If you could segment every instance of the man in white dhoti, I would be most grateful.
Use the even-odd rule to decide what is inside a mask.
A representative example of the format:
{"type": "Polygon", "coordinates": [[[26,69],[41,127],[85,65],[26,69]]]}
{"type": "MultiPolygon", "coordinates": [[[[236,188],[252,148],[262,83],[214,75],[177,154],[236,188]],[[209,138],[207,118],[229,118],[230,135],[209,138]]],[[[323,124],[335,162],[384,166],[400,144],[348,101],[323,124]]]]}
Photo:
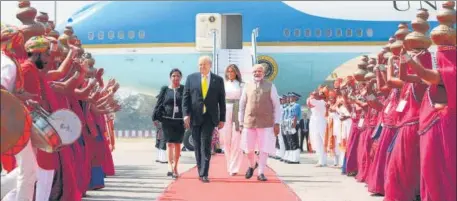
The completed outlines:
{"type": "Polygon", "coordinates": [[[244,87],[240,101],[239,118],[240,125],[243,126],[242,143],[242,148],[247,154],[249,163],[249,167],[245,175],[246,179],[250,179],[253,175],[256,165],[255,148],[257,147],[259,152],[258,163],[258,175],[257,179],[260,181],[266,181],[267,179],[264,174],[264,172],[269,154],[275,154],[275,138],[279,133],[279,126],[281,114],[281,107],[276,89],[274,84],[264,79],[265,71],[264,66],[257,64],[253,66],[254,81],[249,83],[244,87]]]}
{"type": "Polygon", "coordinates": [[[315,92],[308,98],[308,103],[313,106],[311,109],[310,124],[309,128],[310,132],[310,138],[314,149],[318,157],[318,161],[317,166],[322,167],[327,165],[327,158],[326,153],[324,147],[324,142],[326,126],[327,123],[325,115],[326,111],[326,104],[323,99],[323,95],[319,94],[315,92]]]}

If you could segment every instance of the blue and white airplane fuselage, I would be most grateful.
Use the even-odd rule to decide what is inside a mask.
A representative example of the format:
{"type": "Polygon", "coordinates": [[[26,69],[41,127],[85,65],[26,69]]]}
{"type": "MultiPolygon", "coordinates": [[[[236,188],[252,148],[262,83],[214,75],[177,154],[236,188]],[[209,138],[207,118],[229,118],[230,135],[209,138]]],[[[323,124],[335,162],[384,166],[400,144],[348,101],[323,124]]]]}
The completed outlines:
{"type": "Polygon", "coordinates": [[[108,77],[115,77],[123,88],[155,96],[161,86],[168,84],[168,73],[173,68],[180,68],[185,76],[198,70],[197,60],[202,53],[197,51],[195,46],[196,32],[196,15],[200,13],[238,13],[242,15],[243,32],[242,36],[244,48],[251,48],[251,31],[255,28],[259,28],[257,55],[260,60],[270,64],[269,77],[276,85],[280,94],[294,91],[305,97],[328,77],[337,67],[362,54],[377,53],[387,42],[388,38],[394,34],[400,22],[409,22],[414,19],[418,8],[427,8],[430,13],[430,27],[436,27],[436,13],[443,2],[425,1],[365,1],[359,2],[351,1],[313,1],[282,2],[268,1],[249,2],[236,1],[232,2],[214,1],[210,2],[196,1],[118,1],[114,2],[99,2],[86,6],[72,16],[70,22],[59,26],[57,30],[62,31],[65,25],[73,26],[75,33],[84,45],[85,50],[95,54],[97,67],[103,67],[108,77]]]}

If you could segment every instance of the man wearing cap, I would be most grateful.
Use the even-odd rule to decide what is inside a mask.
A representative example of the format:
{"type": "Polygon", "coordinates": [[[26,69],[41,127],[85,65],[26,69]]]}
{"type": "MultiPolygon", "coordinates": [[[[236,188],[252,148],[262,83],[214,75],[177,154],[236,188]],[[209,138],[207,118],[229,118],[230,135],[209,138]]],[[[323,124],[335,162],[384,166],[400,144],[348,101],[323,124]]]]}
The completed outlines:
{"type": "Polygon", "coordinates": [[[239,106],[239,122],[243,129],[242,136],[242,149],[247,153],[249,164],[249,168],[245,175],[246,179],[250,179],[253,175],[256,164],[254,151],[257,146],[259,152],[258,163],[258,175],[257,179],[260,181],[266,181],[267,179],[264,174],[269,154],[275,154],[275,138],[279,133],[280,118],[281,112],[281,107],[276,88],[274,84],[264,79],[265,70],[262,64],[255,64],[253,67],[254,81],[246,84],[243,90],[239,106]]]}
{"type": "MultiPolygon", "coordinates": [[[[21,146],[22,150],[9,150],[7,152],[11,152],[11,155],[6,155],[2,154],[2,165],[8,169],[9,173],[5,176],[1,178],[1,196],[2,200],[21,200],[29,201],[33,200],[36,178],[37,164],[36,157],[30,140],[31,118],[26,108],[24,108],[26,115],[26,121],[24,125],[24,133],[18,143],[25,144],[25,148],[21,146]]],[[[23,48],[24,38],[22,31],[13,26],[2,24],[1,29],[1,89],[11,93],[20,99],[32,105],[37,103],[27,100],[34,96],[23,91],[23,75],[17,59],[21,57],[21,52],[24,52],[23,48]]],[[[16,149],[16,147],[11,148],[16,149]]]]}
{"type": "Polygon", "coordinates": [[[299,130],[298,124],[300,119],[301,119],[301,106],[296,101],[299,99],[300,95],[294,92],[291,92],[289,98],[290,102],[289,107],[289,124],[290,128],[288,136],[289,151],[289,155],[287,163],[292,164],[298,164],[299,162],[300,155],[299,142],[298,130],[299,130]]]}
{"type": "Polygon", "coordinates": [[[281,128],[282,126],[281,133],[282,137],[283,135],[284,145],[284,154],[281,160],[281,162],[284,162],[288,164],[291,153],[290,141],[290,137],[289,132],[290,128],[288,123],[290,119],[291,111],[291,104],[290,99],[291,95],[290,92],[285,95],[285,102],[283,110],[284,110],[284,113],[282,117],[282,121],[281,128]]]}

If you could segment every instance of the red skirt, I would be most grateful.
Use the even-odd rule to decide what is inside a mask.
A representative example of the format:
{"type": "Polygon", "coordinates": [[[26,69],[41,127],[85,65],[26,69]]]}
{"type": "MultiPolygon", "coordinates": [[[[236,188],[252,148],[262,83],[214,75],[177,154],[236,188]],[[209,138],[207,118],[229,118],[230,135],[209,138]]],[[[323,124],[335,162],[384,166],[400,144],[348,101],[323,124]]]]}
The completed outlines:
{"type": "Polygon", "coordinates": [[[346,153],[346,172],[349,174],[357,173],[357,150],[361,133],[356,123],[353,123],[351,127],[350,137],[349,137],[348,141],[348,145],[346,153]]]}
{"type": "Polygon", "coordinates": [[[367,177],[370,164],[369,155],[373,140],[371,138],[372,133],[375,128],[373,127],[368,127],[362,132],[359,141],[360,139],[357,150],[358,162],[357,160],[358,166],[358,172],[356,178],[357,182],[365,182],[367,177]]]}
{"type": "Polygon", "coordinates": [[[420,136],[420,168],[421,176],[420,183],[421,201],[432,201],[457,200],[456,195],[456,132],[456,113],[448,114],[441,114],[439,120],[431,126],[432,127],[420,136]]]}
{"type": "Polygon", "coordinates": [[[390,154],[390,160],[386,168],[385,195],[385,201],[408,200],[414,200],[419,193],[420,165],[420,157],[419,136],[417,133],[419,125],[419,124],[406,125],[398,129],[398,133],[392,144],[393,148],[390,154]]]}
{"type": "Polygon", "coordinates": [[[393,139],[396,133],[397,129],[395,128],[390,128],[384,127],[378,141],[378,145],[374,153],[374,158],[370,168],[369,173],[367,179],[368,187],[368,191],[375,194],[384,194],[384,186],[385,170],[388,163],[389,163],[387,158],[389,145],[391,145],[393,139]]]}
{"type": "Polygon", "coordinates": [[[109,148],[109,142],[108,142],[105,137],[105,154],[104,161],[102,166],[104,173],[108,176],[114,176],[115,172],[114,164],[112,154],[110,149],[109,148]]]}

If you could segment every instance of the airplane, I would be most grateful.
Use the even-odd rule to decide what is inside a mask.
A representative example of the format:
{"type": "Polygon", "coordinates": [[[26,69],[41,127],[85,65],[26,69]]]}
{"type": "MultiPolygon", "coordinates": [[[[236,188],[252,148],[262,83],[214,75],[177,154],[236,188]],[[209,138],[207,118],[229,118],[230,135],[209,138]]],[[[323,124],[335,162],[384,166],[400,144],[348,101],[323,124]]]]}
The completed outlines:
{"type": "MultiPolygon", "coordinates": [[[[249,51],[252,47],[251,38],[252,30],[258,28],[259,32],[256,50],[257,62],[267,64],[267,78],[274,82],[280,95],[289,92],[296,92],[305,97],[328,79],[343,76],[331,72],[346,62],[365,54],[373,54],[379,52],[396,30],[399,23],[413,21],[418,8],[427,8],[430,13],[429,21],[431,29],[437,26],[436,13],[441,7],[442,2],[428,1],[293,1],[209,1],[103,1],[84,6],[70,17],[67,22],[59,25],[57,29],[61,34],[65,26],[72,26],[76,34],[83,44],[86,51],[90,52],[96,57],[96,66],[104,68],[108,77],[115,77],[124,89],[155,96],[161,87],[169,82],[168,72],[173,68],[178,68],[184,73],[183,84],[187,75],[198,71],[197,62],[199,55],[211,53],[198,51],[196,47],[196,15],[204,13],[237,13],[242,15],[242,36],[243,48],[249,51]]],[[[226,66],[219,66],[220,70],[226,66]]]]}

